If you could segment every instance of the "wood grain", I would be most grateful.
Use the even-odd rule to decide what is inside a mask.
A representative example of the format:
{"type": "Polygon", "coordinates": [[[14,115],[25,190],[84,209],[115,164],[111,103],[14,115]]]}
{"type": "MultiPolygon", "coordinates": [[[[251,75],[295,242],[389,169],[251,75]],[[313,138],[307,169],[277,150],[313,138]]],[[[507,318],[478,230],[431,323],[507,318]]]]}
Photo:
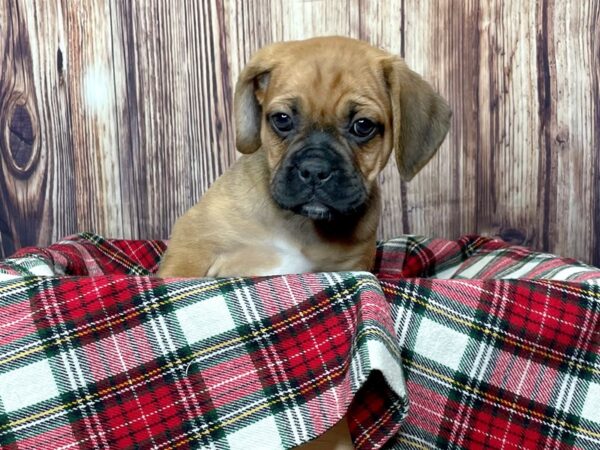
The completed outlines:
{"type": "Polygon", "coordinates": [[[56,190],[56,180],[68,178],[72,172],[69,118],[66,99],[68,94],[56,65],[57,60],[56,45],[44,46],[39,43],[51,41],[59,47],[64,41],[64,36],[61,32],[62,17],[58,6],[45,3],[38,10],[33,4],[23,1],[2,2],[0,10],[0,45],[2,57],[2,69],[0,73],[0,147],[1,151],[0,198],[0,251],[6,256],[21,246],[51,241],[54,233],[67,233],[76,227],[73,191],[56,190]],[[53,21],[37,21],[45,15],[53,17],[53,21]],[[61,155],[56,154],[58,149],[62,150],[61,155]]]}
{"type": "Polygon", "coordinates": [[[64,12],[68,36],[66,55],[70,113],[72,118],[70,126],[72,141],[76,195],[77,226],[81,229],[98,229],[100,234],[130,235],[130,224],[123,220],[127,206],[123,201],[121,186],[119,155],[120,151],[118,135],[120,126],[116,114],[115,69],[113,61],[110,15],[110,5],[102,0],[87,0],[83,2],[64,2],[64,12]]]}
{"type": "Polygon", "coordinates": [[[540,108],[540,89],[543,93],[544,86],[539,84],[548,73],[545,67],[544,77],[539,77],[539,60],[546,57],[536,38],[536,20],[538,16],[534,2],[499,2],[492,8],[482,9],[480,18],[484,28],[481,33],[480,50],[479,103],[478,107],[479,125],[476,196],[476,208],[478,212],[477,229],[486,234],[505,236],[513,241],[542,249],[540,242],[539,223],[545,207],[538,202],[538,191],[531,179],[543,184],[545,164],[539,159],[544,147],[539,135],[543,112],[540,108]],[[519,8],[519,14],[515,14],[514,8],[519,8]]]}
{"type": "Polygon", "coordinates": [[[137,3],[99,0],[44,2],[29,0],[1,0],[0,5],[0,131],[0,257],[26,245],[45,245],[71,233],[89,229],[112,237],[167,238],[174,220],[198,199],[237,156],[233,145],[232,92],[236,77],[253,52],[269,42],[335,34],[361,38],[402,56],[447,98],[454,111],[451,133],[435,158],[412,182],[403,183],[392,161],[381,176],[385,202],[379,237],[388,238],[405,232],[451,238],[467,233],[486,234],[600,265],[600,26],[600,0],[577,2],[565,0],[510,1],[452,0],[392,0],[384,2],[357,0],[276,1],[210,0],[200,2],[153,0],[137,3]]]}
{"type": "MultiPolygon", "coordinates": [[[[599,245],[600,230],[592,219],[600,207],[598,175],[597,168],[600,146],[598,135],[599,124],[597,120],[600,101],[598,94],[598,78],[600,46],[598,42],[599,6],[597,2],[582,2],[578,8],[572,8],[570,1],[548,2],[547,19],[553,28],[553,34],[562,37],[553,42],[550,60],[556,62],[551,67],[550,88],[554,107],[551,111],[550,129],[548,146],[554,159],[552,163],[556,174],[556,183],[552,183],[554,205],[549,205],[550,213],[547,221],[549,230],[548,241],[542,244],[547,247],[553,246],[566,249],[573,255],[589,254],[589,258],[594,258],[592,245],[599,245]],[[594,178],[594,166],[597,172],[594,178]]],[[[596,264],[600,265],[596,248],[596,264]]]]}
{"type": "Polygon", "coordinates": [[[128,2],[113,1],[111,7],[115,67],[117,67],[115,81],[119,134],[121,178],[125,193],[123,204],[129,208],[128,220],[132,225],[131,236],[159,238],[167,236],[174,220],[199,199],[201,195],[235,158],[231,120],[231,86],[226,49],[222,48],[224,38],[220,28],[224,21],[222,6],[213,1],[174,4],[170,1],[144,2],[134,7],[128,2]]]}

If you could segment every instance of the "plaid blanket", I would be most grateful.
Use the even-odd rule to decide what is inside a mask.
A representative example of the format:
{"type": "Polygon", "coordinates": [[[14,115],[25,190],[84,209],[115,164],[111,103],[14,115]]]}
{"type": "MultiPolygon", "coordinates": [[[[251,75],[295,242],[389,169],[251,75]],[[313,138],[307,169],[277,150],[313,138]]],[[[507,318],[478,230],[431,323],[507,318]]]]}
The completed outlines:
{"type": "Polygon", "coordinates": [[[163,279],[152,276],[167,245],[162,241],[107,240],[85,232],[46,248],[26,248],[0,263],[0,447],[5,448],[177,448],[262,449],[291,448],[318,436],[346,415],[356,448],[598,448],[600,444],[600,270],[571,260],[533,252],[486,238],[468,236],[452,242],[408,236],[379,244],[375,272],[324,273],[255,278],[163,279]]]}

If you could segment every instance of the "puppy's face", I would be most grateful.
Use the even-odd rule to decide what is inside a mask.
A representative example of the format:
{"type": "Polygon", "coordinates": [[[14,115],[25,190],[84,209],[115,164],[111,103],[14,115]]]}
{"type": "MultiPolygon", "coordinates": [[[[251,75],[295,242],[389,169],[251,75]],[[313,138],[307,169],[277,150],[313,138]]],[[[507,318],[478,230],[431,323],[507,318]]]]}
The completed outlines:
{"type": "Polygon", "coordinates": [[[275,44],[258,52],[241,75],[236,91],[237,146],[240,151],[248,154],[262,146],[266,153],[271,174],[271,193],[275,202],[282,207],[316,220],[328,220],[361,214],[368,205],[376,177],[388,160],[392,149],[396,148],[400,172],[406,179],[411,178],[432,156],[446,133],[450,114],[446,104],[425,82],[407,68],[402,61],[361,41],[334,37],[275,44]],[[402,114],[414,114],[410,117],[402,118],[402,114]]]}

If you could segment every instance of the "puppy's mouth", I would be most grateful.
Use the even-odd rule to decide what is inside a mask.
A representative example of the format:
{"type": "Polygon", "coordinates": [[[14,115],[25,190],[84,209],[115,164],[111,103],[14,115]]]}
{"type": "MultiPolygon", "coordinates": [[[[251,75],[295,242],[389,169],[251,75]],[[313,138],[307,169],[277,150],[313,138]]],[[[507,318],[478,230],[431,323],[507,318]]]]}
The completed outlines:
{"type": "Polygon", "coordinates": [[[315,221],[322,222],[332,222],[362,215],[366,207],[366,203],[357,199],[350,204],[344,204],[342,208],[332,205],[320,198],[318,194],[312,193],[314,195],[306,196],[304,201],[296,199],[296,201],[281,195],[273,195],[274,200],[281,208],[286,209],[315,221]]]}
{"type": "Polygon", "coordinates": [[[320,221],[329,221],[333,219],[334,215],[331,209],[322,203],[316,200],[312,200],[307,203],[299,205],[292,209],[295,213],[300,214],[309,218],[313,220],[320,221]]]}

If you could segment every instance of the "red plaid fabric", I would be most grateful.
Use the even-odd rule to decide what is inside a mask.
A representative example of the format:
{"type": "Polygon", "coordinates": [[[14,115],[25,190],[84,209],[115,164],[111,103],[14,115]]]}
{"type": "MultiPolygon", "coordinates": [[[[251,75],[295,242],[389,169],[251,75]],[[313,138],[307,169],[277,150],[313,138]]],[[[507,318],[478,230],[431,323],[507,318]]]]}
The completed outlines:
{"type": "Polygon", "coordinates": [[[399,336],[410,401],[410,412],[395,442],[399,448],[427,446],[446,448],[597,448],[600,443],[600,422],[598,345],[600,341],[599,286],[550,281],[422,280],[409,281],[385,281],[381,283],[389,299],[395,306],[393,314],[399,330],[406,330],[399,336]]]}
{"type": "Polygon", "coordinates": [[[284,277],[164,280],[152,276],[165,248],[165,242],[109,240],[83,233],[44,249],[28,248],[0,263],[0,445],[4,448],[290,448],[316,437],[346,415],[356,448],[594,448],[600,446],[600,271],[585,265],[474,236],[452,241],[405,237],[380,244],[375,273],[336,273],[293,275],[284,277]]]}
{"type": "Polygon", "coordinates": [[[572,260],[534,252],[479,236],[467,236],[455,241],[407,237],[382,244],[379,250],[377,272],[384,292],[390,302],[408,389],[410,411],[398,434],[386,445],[390,448],[570,448],[600,448],[600,270],[572,260]]]}
{"type": "Polygon", "coordinates": [[[5,448],[53,448],[57,447],[106,448],[290,448],[320,435],[344,416],[355,396],[387,413],[386,417],[363,417],[354,435],[359,448],[383,445],[398,428],[407,406],[401,367],[387,350],[394,341],[393,324],[377,317],[390,317],[389,306],[374,275],[366,273],[340,273],[242,279],[164,280],[151,276],[165,247],[164,243],[107,240],[84,233],[44,249],[25,249],[0,266],[7,278],[0,285],[0,443],[5,448]],[[386,390],[378,386],[383,374],[392,381],[386,390]],[[369,387],[376,371],[382,372],[375,387],[369,387]]]}
{"type": "Polygon", "coordinates": [[[34,271],[32,273],[33,260],[39,265],[49,266],[51,275],[94,276],[107,274],[148,275],[156,272],[162,255],[166,249],[166,242],[157,240],[108,240],[98,235],[90,233],[82,233],[66,239],[47,248],[27,247],[20,249],[10,258],[0,262],[0,273],[4,267],[6,273],[25,275],[39,275],[34,271]],[[24,260],[30,264],[23,264],[24,260]]]}

